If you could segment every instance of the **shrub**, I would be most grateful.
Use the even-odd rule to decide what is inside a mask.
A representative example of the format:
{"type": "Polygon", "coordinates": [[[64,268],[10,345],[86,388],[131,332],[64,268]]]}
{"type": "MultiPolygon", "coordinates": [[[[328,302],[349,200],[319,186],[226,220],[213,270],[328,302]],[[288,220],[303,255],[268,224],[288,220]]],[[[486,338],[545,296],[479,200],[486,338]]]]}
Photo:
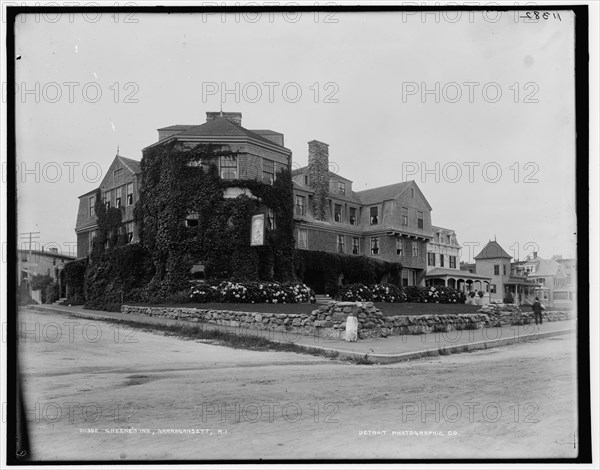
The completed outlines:
{"type": "Polygon", "coordinates": [[[510,292],[504,297],[503,302],[506,304],[511,304],[514,302],[514,298],[512,294],[510,292]]]}
{"type": "Polygon", "coordinates": [[[478,291],[478,294],[481,299],[484,295],[484,292],[482,291],[478,291]]]}
{"type": "Polygon", "coordinates": [[[342,286],[338,291],[338,298],[342,301],[356,301],[363,302],[367,301],[397,303],[405,301],[406,297],[405,295],[399,287],[392,284],[375,284],[367,286],[360,284],[352,284],[350,285],[342,286]]]}
{"type": "Polygon", "coordinates": [[[223,281],[217,284],[215,283],[204,283],[198,284],[192,287],[189,292],[189,297],[190,301],[203,303],[212,302],[235,303],[298,303],[314,301],[314,291],[304,284],[298,283],[252,282],[241,282],[223,281]]]}

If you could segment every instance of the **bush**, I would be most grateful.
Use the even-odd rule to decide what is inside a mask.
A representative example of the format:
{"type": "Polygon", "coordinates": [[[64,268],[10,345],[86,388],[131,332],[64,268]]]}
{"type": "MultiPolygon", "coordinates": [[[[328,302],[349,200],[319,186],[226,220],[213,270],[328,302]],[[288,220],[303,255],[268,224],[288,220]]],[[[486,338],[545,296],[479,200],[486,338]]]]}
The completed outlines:
{"type": "Polygon", "coordinates": [[[360,284],[352,284],[340,288],[339,293],[339,299],[343,301],[355,301],[364,302],[364,301],[397,303],[401,302],[434,303],[464,303],[466,299],[466,295],[462,292],[454,289],[442,286],[423,287],[415,286],[407,286],[401,289],[395,285],[387,284],[378,284],[367,286],[360,284]]]}
{"type": "Polygon", "coordinates": [[[251,282],[241,282],[223,281],[217,284],[215,283],[204,283],[193,286],[190,290],[189,295],[191,301],[204,303],[211,302],[236,303],[295,303],[310,302],[314,301],[314,291],[305,285],[300,283],[251,282]]]}
{"type": "Polygon", "coordinates": [[[42,292],[43,302],[47,304],[53,303],[59,299],[59,284],[55,282],[51,283],[53,284],[48,284],[42,292]]]}
{"type": "Polygon", "coordinates": [[[485,295],[483,291],[478,291],[478,294],[481,299],[484,295],[485,295]]]}
{"type": "Polygon", "coordinates": [[[368,286],[361,284],[350,284],[352,285],[341,286],[338,292],[338,298],[343,301],[357,301],[362,302],[366,301],[395,303],[404,302],[406,298],[402,291],[399,287],[392,284],[376,284],[368,286]]]}
{"type": "Polygon", "coordinates": [[[514,302],[514,298],[512,294],[510,292],[504,297],[503,302],[506,304],[511,304],[514,302]]]}

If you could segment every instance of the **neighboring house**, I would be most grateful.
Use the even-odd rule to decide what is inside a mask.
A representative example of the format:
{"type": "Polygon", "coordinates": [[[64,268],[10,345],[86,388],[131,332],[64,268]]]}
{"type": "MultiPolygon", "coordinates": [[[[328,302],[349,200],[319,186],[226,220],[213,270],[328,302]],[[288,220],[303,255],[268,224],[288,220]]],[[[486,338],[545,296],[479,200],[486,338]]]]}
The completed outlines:
{"type": "Polygon", "coordinates": [[[535,295],[537,295],[543,303],[553,306],[570,306],[576,301],[576,289],[574,284],[572,284],[575,272],[573,260],[567,260],[561,264],[558,259],[544,259],[538,256],[538,252],[534,252],[532,256],[528,256],[526,260],[514,263],[513,266],[516,272],[521,273],[538,285],[535,291],[535,295]]]}
{"type": "Polygon", "coordinates": [[[97,222],[95,210],[97,194],[99,188],[102,200],[106,207],[123,208],[122,219],[129,243],[138,241],[138,231],[134,223],[134,210],[135,204],[139,198],[139,192],[141,180],[141,173],[140,162],[118,155],[116,155],[98,188],[88,192],[79,197],[79,206],[75,230],[77,237],[77,259],[88,257],[91,252],[93,240],[96,234],[97,222]]]}
{"type": "Polygon", "coordinates": [[[427,265],[427,242],[433,239],[431,220],[431,207],[415,182],[409,181],[357,192],[353,191],[353,181],[329,170],[329,152],[327,144],[314,140],[308,143],[308,166],[296,169],[292,173],[294,186],[296,235],[297,249],[331,252],[353,256],[361,255],[384,261],[401,263],[403,267],[401,276],[403,285],[423,285],[427,265]]]}
{"type": "Polygon", "coordinates": [[[512,257],[495,241],[489,241],[479,254],[474,257],[475,261],[475,272],[477,275],[484,276],[491,278],[490,283],[490,301],[502,302],[506,296],[510,293],[514,299],[514,303],[519,304],[526,301],[529,302],[537,284],[524,275],[512,269],[511,262],[512,257]]]}
{"type": "Polygon", "coordinates": [[[19,275],[18,282],[19,286],[24,282],[30,287],[29,283],[34,275],[46,275],[51,276],[54,281],[59,283],[62,295],[64,289],[60,274],[65,264],[76,259],[75,257],[61,254],[58,249],[53,247],[45,251],[42,246],[42,250],[27,250],[17,249],[18,259],[17,264],[19,275]]]}
{"type": "Polygon", "coordinates": [[[564,259],[559,256],[553,256],[552,259],[559,263],[563,267],[566,278],[564,287],[554,289],[554,307],[560,307],[575,308],[577,303],[577,260],[573,258],[568,258],[564,259]]]}
{"type": "Polygon", "coordinates": [[[450,229],[434,226],[432,226],[433,234],[433,238],[427,245],[427,264],[426,285],[440,285],[449,287],[464,291],[470,291],[475,290],[487,293],[489,290],[490,278],[478,275],[468,271],[461,269],[460,254],[461,247],[458,242],[455,231],[450,229]]]}

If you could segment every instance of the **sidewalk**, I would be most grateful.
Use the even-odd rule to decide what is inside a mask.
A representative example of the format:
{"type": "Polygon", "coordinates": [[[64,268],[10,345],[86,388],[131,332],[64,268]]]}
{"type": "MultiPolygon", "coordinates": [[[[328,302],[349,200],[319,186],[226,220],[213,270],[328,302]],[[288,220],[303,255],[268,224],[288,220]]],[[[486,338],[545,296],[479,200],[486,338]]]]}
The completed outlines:
{"type": "Polygon", "coordinates": [[[272,341],[286,343],[293,343],[309,352],[337,352],[340,359],[361,359],[368,358],[371,362],[383,364],[410,360],[430,356],[434,356],[492,348],[518,343],[535,342],[543,338],[576,333],[576,321],[549,322],[539,325],[508,326],[475,330],[452,331],[445,333],[431,333],[420,335],[391,336],[387,338],[373,338],[360,340],[356,342],[348,342],[334,338],[303,336],[296,333],[233,327],[139,315],[89,310],[79,306],[70,307],[55,305],[29,305],[28,308],[43,312],[51,312],[94,320],[117,321],[122,320],[148,325],[182,325],[199,326],[206,330],[218,330],[247,335],[263,337],[272,341]]]}

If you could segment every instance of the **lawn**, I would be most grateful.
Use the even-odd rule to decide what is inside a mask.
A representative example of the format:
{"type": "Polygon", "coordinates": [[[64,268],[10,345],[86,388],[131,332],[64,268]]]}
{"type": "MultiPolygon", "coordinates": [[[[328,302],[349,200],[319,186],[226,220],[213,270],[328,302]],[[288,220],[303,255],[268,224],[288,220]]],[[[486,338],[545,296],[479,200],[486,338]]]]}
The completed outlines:
{"type": "MultiPolygon", "coordinates": [[[[146,306],[175,307],[205,309],[268,313],[309,314],[315,309],[319,308],[320,304],[308,304],[304,303],[292,304],[285,304],[257,303],[253,304],[223,303],[187,303],[185,304],[155,304],[146,306]]],[[[408,303],[375,303],[375,306],[380,309],[384,316],[407,315],[442,314],[454,314],[475,313],[480,307],[475,305],[457,304],[408,303]]]]}

